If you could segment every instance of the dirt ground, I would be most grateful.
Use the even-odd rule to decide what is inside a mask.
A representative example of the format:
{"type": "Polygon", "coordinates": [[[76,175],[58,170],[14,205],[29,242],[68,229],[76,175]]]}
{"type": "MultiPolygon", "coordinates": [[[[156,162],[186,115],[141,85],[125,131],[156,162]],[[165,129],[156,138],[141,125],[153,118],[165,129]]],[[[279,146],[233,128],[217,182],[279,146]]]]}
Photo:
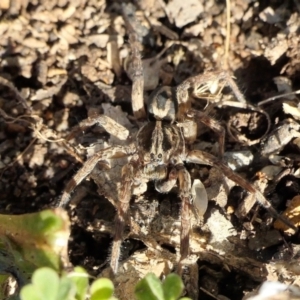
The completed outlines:
{"type": "MultiPolygon", "coordinates": [[[[98,150],[114,145],[121,145],[125,142],[110,135],[100,126],[79,130],[72,139],[66,140],[73,128],[86,118],[101,114],[108,115],[128,129],[132,139],[140,125],[133,117],[131,107],[131,81],[125,70],[130,47],[121,11],[121,1],[87,0],[8,0],[0,2],[0,156],[0,200],[1,214],[18,214],[37,211],[56,206],[68,182],[86,160],[98,150]]],[[[289,204],[293,209],[289,217],[294,226],[299,226],[298,207],[300,187],[299,172],[299,103],[296,92],[300,87],[300,17],[300,1],[256,0],[231,0],[229,54],[225,50],[227,30],[225,1],[169,0],[132,1],[141,39],[145,78],[145,100],[158,85],[177,85],[191,76],[211,71],[229,70],[250,105],[259,109],[233,107],[224,103],[233,99],[230,89],[225,88],[220,95],[206,95],[194,100],[194,107],[202,110],[209,109],[209,114],[219,121],[226,130],[225,159],[236,171],[256,186],[281,214],[289,204]],[[267,112],[270,122],[262,112],[267,112]]],[[[281,281],[287,284],[299,284],[299,236],[278,222],[274,224],[274,219],[270,213],[260,206],[242,189],[211,167],[187,165],[193,179],[200,178],[206,189],[209,202],[202,221],[192,219],[190,266],[184,277],[187,290],[193,299],[240,299],[267,280],[281,281]]],[[[160,194],[155,191],[153,183],[149,183],[146,191],[137,191],[132,200],[130,211],[130,223],[125,234],[127,238],[123,244],[120,271],[114,280],[119,299],[132,299],[132,288],[137,280],[150,271],[162,276],[176,269],[176,260],[179,248],[180,219],[180,201],[177,196],[177,189],[168,194],[160,194]],[[157,243],[163,249],[159,252],[152,248],[157,243]]],[[[105,274],[109,260],[115,214],[114,201],[123,161],[114,161],[109,171],[106,164],[97,166],[93,173],[76,188],[68,209],[72,222],[72,231],[70,241],[70,260],[75,265],[82,265],[93,275],[105,274]]],[[[217,155],[218,141],[216,134],[200,125],[197,141],[191,146],[217,155]]]]}

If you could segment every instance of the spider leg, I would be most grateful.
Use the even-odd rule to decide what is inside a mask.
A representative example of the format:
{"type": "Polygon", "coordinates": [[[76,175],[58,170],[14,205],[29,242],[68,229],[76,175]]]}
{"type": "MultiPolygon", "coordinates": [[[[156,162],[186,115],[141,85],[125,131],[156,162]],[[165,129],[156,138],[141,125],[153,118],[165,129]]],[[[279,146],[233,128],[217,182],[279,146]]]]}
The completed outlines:
{"type": "Polygon", "coordinates": [[[129,131],[123,126],[118,123],[109,117],[104,115],[100,115],[96,117],[90,117],[82,121],[75,127],[74,128],[68,136],[66,140],[70,140],[75,137],[78,133],[78,132],[94,125],[97,124],[101,126],[110,134],[120,139],[121,140],[125,140],[127,139],[129,135],[129,131]]]}
{"type": "Polygon", "coordinates": [[[176,88],[176,96],[178,103],[178,111],[177,116],[179,120],[182,120],[186,114],[194,118],[197,117],[202,123],[210,128],[218,134],[219,146],[219,157],[221,160],[224,154],[225,144],[225,131],[223,127],[214,119],[205,113],[191,109],[190,92],[191,88],[195,89],[199,89],[203,85],[205,90],[209,90],[211,85],[213,86],[220,81],[224,81],[222,86],[229,85],[240,102],[247,103],[244,97],[231,77],[228,72],[224,71],[221,72],[211,72],[204,74],[197,75],[189,78],[180,84],[176,88]]]}
{"type": "Polygon", "coordinates": [[[180,166],[178,169],[178,174],[179,188],[180,192],[179,194],[182,203],[181,208],[181,220],[180,243],[180,257],[178,265],[177,273],[183,278],[187,271],[193,280],[186,281],[188,293],[189,292],[193,299],[198,299],[198,293],[199,289],[198,284],[198,269],[195,259],[190,260],[189,252],[190,240],[191,218],[190,214],[192,207],[192,197],[193,199],[191,188],[191,178],[189,172],[185,168],[180,166]]]}
{"type": "Polygon", "coordinates": [[[261,205],[267,210],[275,217],[280,220],[289,227],[297,231],[297,228],[288,220],[282,216],[278,214],[278,213],[271,205],[259,190],[255,188],[252,184],[230,169],[227,165],[209,153],[198,150],[192,150],[187,154],[186,159],[187,162],[210,165],[218,169],[226,176],[230,179],[235,182],[243,188],[254,196],[259,204],[261,205]]]}
{"type": "Polygon", "coordinates": [[[219,150],[219,158],[222,159],[224,155],[225,143],[225,130],[220,124],[220,123],[213,118],[208,115],[204,112],[199,111],[195,110],[190,110],[187,115],[191,115],[195,118],[196,117],[202,123],[213,130],[218,136],[219,150]]]}
{"type": "Polygon", "coordinates": [[[134,179],[134,168],[131,163],[123,166],[122,171],[121,185],[120,185],[118,201],[117,213],[115,221],[115,230],[111,253],[110,265],[113,275],[117,273],[119,261],[121,253],[121,244],[123,240],[124,236],[125,223],[127,218],[128,210],[131,197],[132,193],[132,186],[134,179]]]}
{"type": "Polygon", "coordinates": [[[104,160],[123,157],[127,156],[133,153],[133,149],[129,147],[123,146],[114,146],[116,147],[111,147],[100,151],[87,160],[82,167],[76,174],[68,183],[59,202],[58,201],[57,206],[61,207],[65,207],[69,203],[71,196],[72,191],[92,172],[96,165],[99,161],[104,160]]]}
{"type": "Polygon", "coordinates": [[[190,224],[190,220],[191,202],[192,198],[191,191],[191,178],[189,172],[182,166],[178,171],[179,189],[180,191],[179,195],[181,199],[182,203],[181,210],[181,223],[180,246],[180,256],[178,272],[181,274],[184,261],[188,256],[189,252],[189,246],[190,224]]]}
{"type": "MultiPolygon", "coordinates": [[[[226,71],[222,71],[218,72],[210,72],[203,74],[197,75],[189,78],[179,85],[177,86],[176,91],[178,102],[178,114],[179,118],[191,107],[189,99],[190,97],[189,90],[193,88],[193,92],[199,98],[199,91],[203,92],[209,91],[213,95],[215,91],[219,89],[217,85],[221,84],[223,89],[224,86],[229,86],[231,89],[238,102],[232,101],[228,101],[222,102],[222,105],[226,105],[235,107],[239,107],[253,111],[256,111],[264,115],[268,123],[267,128],[262,138],[266,136],[270,129],[271,123],[270,117],[265,111],[258,107],[248,104],[245,98],[230,74],[226,71]],[[196,94],[195,91],[198,91],[196,94]]],[[[237,139],[232,132],[231,127],[227,126],[229,134],[236,140],[237,139]]],[[[251,144],[255,144],[261,140],[261,137],[259,140],[251,141],[251,144]]]]}
{"type": "Polygon", "coordinates": [[[131,54],[128,63],[127,68],[127,72],[133,83],[132,88],[132,107],[135,118],[142,119],[146,118],[146,114],[144,106],[144,100],[143,96],[144,86],[144,78],[142,61],[140,51],[139,52],[140,45],[137,34],[132,23],[132,15],[133,13],[128,5],[123,4],[122,8],[123,10],[123,16],[127,29],[129,33],[129,42],[131,46],[131,54]]]}
{"type": "Polygon", "coordinates": [[[155,181],[155,188],[158,192],[163,193],[168,193],[175,185],[177,181],[178,177],[178,173],[176,169],[174,168],[173,168],[169,171],[168,176],[166,179],[160,180],[155,181]]]}
{"type": "Polygon", "coordinates": [[[203,90],[208,90],[212,93],[217,89],[217,85],[221,82],[223,86],[229,86],[233,92],[238,101],[242,103],[247,103],[245,98],[239,89],[237,85],[230,74],[226,71],[221,71],[219,72],[210,72],[190,77],[177,86],[177,97],[178,101],[184,103],[188,101],[189,95],[189,89],[192,88],[195,90],[199,90],[203,85],[203,90]]]}

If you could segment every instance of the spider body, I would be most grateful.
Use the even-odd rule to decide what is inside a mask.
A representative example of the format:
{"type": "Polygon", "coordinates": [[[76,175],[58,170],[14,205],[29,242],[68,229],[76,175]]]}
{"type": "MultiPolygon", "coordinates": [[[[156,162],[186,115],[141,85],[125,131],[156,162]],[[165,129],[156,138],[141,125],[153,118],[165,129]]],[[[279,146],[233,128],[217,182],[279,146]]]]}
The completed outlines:
{"type": "MultiPolygon", "coordinates": [[[[117,212],[116,214],[114,235],[111,254],[110,265],[112,272],[117,273],[121,246],[124,236],[124,230],[127,223],[129,206],[134,187],[149,181],[154,181],[156,190],[162,193],[168,193],[177,183],[178,193],[182,203],[180,212],[181,216],[180,253],[178,272],[182,274],[184,262],[189,253],[190,215],[195,201],[201,201],[197,195],[193,195],[191,177],[186,167],[187,163],[201,164],[213,166],[229,178],[253,195],[258,202],[275,216],[296,230],[296,228],[285,219],[279,215],[262,194],[249,182],[234,172],[221,160],[224,150],[224,128],[216,121],[204,113],[191,108],[190,96],[200,90],[209,91],[209,82],[220,82],[231,87],[236,98],[242,102],[246,102],[230,75],[226,72],[217,72],[198,75],[189,78],[177,86],[173,87],[161,87],[152,92],[147,108],[149,119],[139,130],[133,143],[123,146],[113,146],[99,151],[86,161],[82,167],[67,185],[58,206],[66,206],[70,199],[71,192],[90,174],[99,161],[124,157],[128,157],[128,163],[122,167],[120,186],[118,192],[118,198],[115,204],[117,212]],[[203,151],[191,149],[197,135],[196,119],[200,121],[218,134],[219,138],[219,158],[203,151]]],[[[133,83],[132,94],[132,106],[135,119],[146,120],[146,112],[144,107],[143,90],[144,82],[141,58],[138,49],[138,41],[135,32],[131,30],[129,36],[130,43],[132,48],[130,69],[133,83]]],[[[118,125],[118,131],[127,134],[127,129],[107,117],[99,116],[97,118],[85,120],[79,126],[86,127],[97,123],[101,125],[110,133],[119,133],[114,130],[118,125]]],[[[128,23],[125,12],[124,15],[125,23],[128,23]]]]}

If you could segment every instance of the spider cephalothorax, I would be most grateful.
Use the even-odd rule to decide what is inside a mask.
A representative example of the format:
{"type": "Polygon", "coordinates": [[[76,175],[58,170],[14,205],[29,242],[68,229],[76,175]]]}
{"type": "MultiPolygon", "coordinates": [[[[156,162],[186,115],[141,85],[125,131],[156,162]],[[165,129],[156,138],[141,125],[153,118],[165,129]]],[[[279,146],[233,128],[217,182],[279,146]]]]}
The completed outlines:
{"type": "Polygon", "coordinates": [[[180,128],[165,121],[156,121],[154,122],[150,122],[143,126],[140,130],[137,135],[137,150],[140,156],[145,164],[150,163],[154,165],[170,164],[176,164],[180,161],[180,157],[184,154],[185,145],[183,136],[180,128]]]}

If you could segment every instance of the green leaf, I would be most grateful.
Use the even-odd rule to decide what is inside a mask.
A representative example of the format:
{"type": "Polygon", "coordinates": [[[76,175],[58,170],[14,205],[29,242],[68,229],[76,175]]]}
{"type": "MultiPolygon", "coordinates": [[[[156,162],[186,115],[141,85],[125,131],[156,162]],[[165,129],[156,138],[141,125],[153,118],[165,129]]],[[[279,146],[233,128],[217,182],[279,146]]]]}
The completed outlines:
{"type": "Polygon", "coordinates": [[[85,270],[81,267],[75,267],[74,270],[74,272],[70,273],[68,277],[74,283],[76,287],[76,294],[75,299],[78,300],[85,300],[86,296],[85,298],[88,289],[89,281],[89,276],[85,270]]]}
{"type": "Polygon", "coordinates": [[[28,284],[21,289],[20,294],[21,300],[39,300],[44,299],[41,297],[43,296],[39,294],[39,292],[33,284],[28,284]]]}
{"type": "Polygon", "coordinates": [[[114,289],[113,283],[109,279],[105,278],[101,278],[96,280],[92,283],[90,290],[91,294],[91,296],[90,300],[102,300],[111,299],[112,295],[113,295],[114,289]]]}
{"type": "Polygon", "coordinates": [[[156,276],[156,275],[152,273],[148,273],[140,282],[139,281],[135,288],[135,295],[138,300],[164,300],[164,297],[162,285],[160,281],[156,276]]]}
{"type": "Polygon", "coordinates": [[[72,280],[64,276],[60,279],[57,272],[50,268],[45,267],[39,269],[35,271],[32,277],[32,284],[27,285],[21,289],[20,295],[22,300],[65,300],[74,299],[76,292],[76,287],[72,280]]]}
{"type": "Polygon", "coordinates": [[[57,300],[57,298],[59,287],[59,283],[60,285],[58,274],[52,269],[45,267],[46,268],[41,268],[35,271],[32,277],[32,283],[35,287],[35,289],[40,292],[38,293],[43,296],[42,297],[41,299],[50,300],[57,300]]]}
{"type": "Polygon", "coordinates": [[[72,282],[70,278],[66,277],[62,277],[60,280],[59,288],[57,293],[57,297],[56,300],[63,300],[74,299],[76,292],[76,287],[74,283],[75,282],[72,282]]]}
{"type": "Polygon", "coordinates": [[[164,294],[165,300],[175,300],[179,298],[182,293],[184,286],[180,277],[176,274],[169,274],[165,279],[162,285],[163,287],[164,294]]]}

